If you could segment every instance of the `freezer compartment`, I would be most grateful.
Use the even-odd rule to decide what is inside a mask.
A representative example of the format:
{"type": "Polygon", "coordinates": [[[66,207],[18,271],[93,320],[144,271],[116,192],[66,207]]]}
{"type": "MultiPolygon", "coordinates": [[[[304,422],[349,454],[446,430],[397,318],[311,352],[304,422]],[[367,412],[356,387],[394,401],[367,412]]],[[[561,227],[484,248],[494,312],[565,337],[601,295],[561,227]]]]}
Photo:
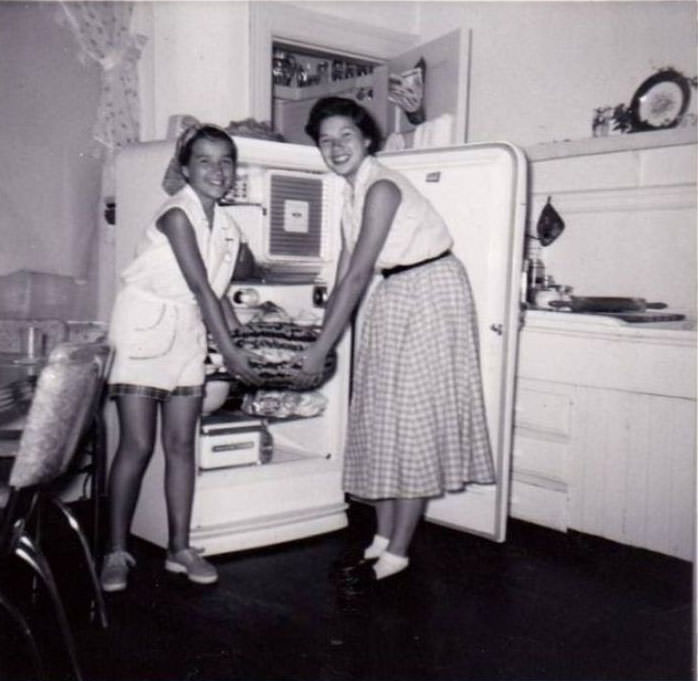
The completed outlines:
{"type": "Polygon", "coordinates": [[[335,491],[340,488],[341,470],[335,461],[299,459],[283,465],[240,469],[227,469],[227,475],[221,476],[207,470],[200,474],[192,516],[191,539],[193,545],[203,548],[206,553],[219,553],[286,541],[342,528],[347,524],[344,498],[335,491]]]}
{"type": "MultiPolygon", "coordinates": [[[[199,471],[196,478],[190,537],[191,545],[208,554],[230,552],[287,541],[339,529],[347,525],[344,497],[341,491],[341,463],[335,459],[305,457],[276,465],[232,467],[199,471]]],[[[133,534],[162,547],[167,547],[167,527],[165,501],[163,492],[164,458],[158,447],[145,476],[132,527],[133,534]]]]}

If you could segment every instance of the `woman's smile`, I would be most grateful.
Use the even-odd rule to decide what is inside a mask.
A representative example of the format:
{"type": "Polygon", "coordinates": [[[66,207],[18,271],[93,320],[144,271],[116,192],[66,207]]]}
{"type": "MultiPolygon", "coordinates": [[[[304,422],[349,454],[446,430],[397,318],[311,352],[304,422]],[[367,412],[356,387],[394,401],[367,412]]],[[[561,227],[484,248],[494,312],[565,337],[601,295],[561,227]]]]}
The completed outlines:
{"type": "Polygon", "coordinates": [[[320,126],[318,140],[318,146],[325,161],[331,170],[352,182],[355,175],[362,162],[367,155],[370,142],[362,133],[350,117],[339,115],[334,115],[323,120],[320,126]]]}

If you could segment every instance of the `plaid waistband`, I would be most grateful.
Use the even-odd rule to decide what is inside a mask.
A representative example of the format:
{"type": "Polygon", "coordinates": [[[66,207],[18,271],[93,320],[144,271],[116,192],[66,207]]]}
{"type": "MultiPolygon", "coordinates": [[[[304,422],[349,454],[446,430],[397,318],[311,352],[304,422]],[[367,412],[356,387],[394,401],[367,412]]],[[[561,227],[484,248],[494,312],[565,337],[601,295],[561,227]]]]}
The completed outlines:
{"type": "Polygon", "coordinates": [[[162,401],[168,400],[171,396],[180,396],[201,397],[205,394],[203,385],[191,386],[179,386],[170,391],[165,389],[149,386],[120,383],[109,384],[108,391],[109,397],[132,395],[140,396],[162,401]]]}

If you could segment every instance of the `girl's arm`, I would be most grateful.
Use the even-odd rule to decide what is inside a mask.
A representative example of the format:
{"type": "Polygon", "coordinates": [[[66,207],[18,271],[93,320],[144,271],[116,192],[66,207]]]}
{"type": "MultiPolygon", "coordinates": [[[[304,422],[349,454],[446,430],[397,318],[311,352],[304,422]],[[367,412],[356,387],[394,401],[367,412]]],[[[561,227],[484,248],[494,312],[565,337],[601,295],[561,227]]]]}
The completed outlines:
{"type": "Polygon", "coordinates": [[[216,296],[209,283],[205,266],[198,247],[193,228],[186,214],[179,208],[171,208],[157,220],[157,227],[167,236],[183,275],[199,306],[206,327],[213,337],[229,371],[252,383],[257,382],[256,376],[247,363],[245,354],[233,344],[226,321],[225,304],[216,296]]]}
{"type": "Polygon", "coordinates": [[[318,339],[311,347],[316,359],[327,354],[337,342],[348,323],[355,308],[370,282],[373,275],[375,263],[384,244],[401,200],[401,192],[395,184],[388,180],[379,180],[370,187],[365,198],[360,235],[347,266],[332,294],[323,322],[323,329],[318,339]]]}
{"type": "Polygon", "coordinates": [[[220,300],[227,325],[231,331],[239,328],[241,324],[235,312],[231,302],[227,294],[224,294],[220,300]]]}

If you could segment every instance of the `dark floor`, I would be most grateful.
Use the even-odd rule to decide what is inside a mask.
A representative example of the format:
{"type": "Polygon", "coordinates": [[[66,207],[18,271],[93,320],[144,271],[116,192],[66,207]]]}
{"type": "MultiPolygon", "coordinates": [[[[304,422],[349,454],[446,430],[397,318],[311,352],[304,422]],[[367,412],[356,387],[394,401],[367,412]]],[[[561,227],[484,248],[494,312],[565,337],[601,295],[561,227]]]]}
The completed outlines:
{"type": "MultiPolygon", "coordinates": [[[[90,597],[68,536],[46,547],[69,604],[85,681],[205,680],[290,681],[575,680],[694,679],[692,564],[576,533],[566,534],[511,520],[506,543],[498,544],[425,522],[419,527],[413,546],[409,578],[402,588],[378,595],[356,609],[340,605],[326,576],[328,565],[349,540],[370,538],[373,518],[365,506],[351,506],[351,529],[299,542],[213,558],[221,577],[215,586],[199,587],[162,571],[163,551],[136,540],[132,550],[138,561],[128,591],[106,596],[111,625],[105,631],[89,622],[84,607],[90,597]]],[[[51,679],[71,678],[49,610],[40,601],[29,610],[49,662],[51,679]]],[[[21,641],[0,614],[0,681],[31,678],[32,671],[21,641]]],[[[19,598],[29,590],[20,574],[7,576],[19,598]]]]}

